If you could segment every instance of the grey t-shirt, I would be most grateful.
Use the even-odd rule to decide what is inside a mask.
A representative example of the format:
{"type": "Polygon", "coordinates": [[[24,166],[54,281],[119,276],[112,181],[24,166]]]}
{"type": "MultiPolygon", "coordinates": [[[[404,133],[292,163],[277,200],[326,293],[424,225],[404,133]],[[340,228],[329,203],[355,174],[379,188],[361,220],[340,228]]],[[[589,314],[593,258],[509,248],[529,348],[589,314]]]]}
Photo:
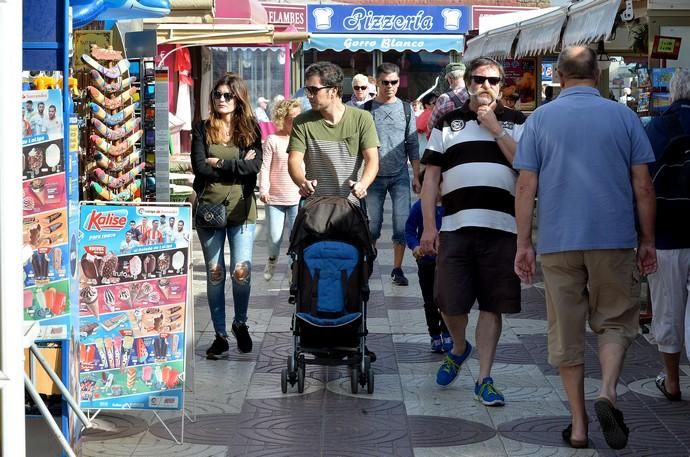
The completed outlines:
{"type": "Polygon", "coordinates": [[[379,167],[378,176],[390,177],[398,175],[407,165],[408,160],[419,160],[418,140],[416,130],[415,116],[412,112],[407,130],[409,134],[405,144],[405,115],[402,100],[396,99],[394,103],[382,104],[372,99],[372,114],[381,146],[379,150],[379,167]]]}

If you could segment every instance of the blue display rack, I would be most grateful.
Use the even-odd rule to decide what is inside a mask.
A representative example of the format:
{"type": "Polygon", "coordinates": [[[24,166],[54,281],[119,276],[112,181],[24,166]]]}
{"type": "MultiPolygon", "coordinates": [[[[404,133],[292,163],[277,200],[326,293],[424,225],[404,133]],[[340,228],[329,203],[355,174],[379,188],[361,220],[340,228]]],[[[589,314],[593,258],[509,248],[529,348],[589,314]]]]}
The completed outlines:
{"type": "MultiPolygon", "coordinates": [[[[68,237],[77,232],[78,218],[78,189],[77,180],[78,168],[75,135],[77,135],[75,123],[71,119],[73,105],[69,88],[69,51],[70,43],[69,0],[23,0],[23,71],[61,71],[63,78],[62,95],[63,99],[64,157],[67,200],[68,204],[68,237]]],[[[71,367],[75,362],[76,354],[72,354],[72,348],[76,347],[75,340],[78,333],[78,286],[76,264],[69,262],[74,270],[69,272],[70,282],[70,301],[74,318],[66,339],[53,341],[61,346],[61,358],[60,377],[70,390],[74,392],[74,386],[69,386],[71,367]]],[[[63,400],[61,428],[63,434],[73,448],[78,446],[80,424],[70,412],[67,402],[63,400]]]]}

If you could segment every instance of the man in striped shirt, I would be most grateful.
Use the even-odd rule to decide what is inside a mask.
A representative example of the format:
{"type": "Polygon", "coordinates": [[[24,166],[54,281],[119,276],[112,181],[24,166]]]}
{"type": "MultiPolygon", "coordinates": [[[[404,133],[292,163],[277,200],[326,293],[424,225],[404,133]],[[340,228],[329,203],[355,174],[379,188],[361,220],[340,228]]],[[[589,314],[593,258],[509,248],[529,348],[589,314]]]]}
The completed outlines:
{"type": "Polygon", "coordinates": [[[471,63],[465,77],[470,98],[462,107],[443,116],[432,131],[422,162],[426,165],[422,196],[424,229],[420,244],[424,255],[438,255],[435,296],[455,345],[447,355],[437,374],[437,383],[445,387],[455,380],[462,364],[471,355],[472,347],[465,337],[469,313],[476,299],[480,310],[476,331],[476,340],[480,361],[479,376],[475,385],[475,399],[488,406],[502,406],[505,400],[503,395],[494,385],[491,370],[502,327],[502,313],[516,313],[520,311],[520,282],[513,270],[513,261],[516,250],[516,226],[514,208],[514,198],[517,175],[511,166],[525,118],[522,113],[503,107],[499,100],[504,74],[503,67],[493,59],[479,58],[471,63]],[[440,235],[437,230],[435,218],[435,203],[440,184],[444,213],[440,235]]]}
{"type": "Polygon", "coordinates": [[[342,104],[342,83],[344,76],[342,70],[338,66],[328,62],[318,62],[309,66],[305,72],[305,92],[310,102],[312,109],[295,118],[288,148],[288,171],[293,181],[300,189],[300,195],[309,198],[328,196],[350,197],[352,199],[361,199],[366,196],[368,188],[376,177],[379,163],[378,149],[379,141],[371,113],[342,104]]]}

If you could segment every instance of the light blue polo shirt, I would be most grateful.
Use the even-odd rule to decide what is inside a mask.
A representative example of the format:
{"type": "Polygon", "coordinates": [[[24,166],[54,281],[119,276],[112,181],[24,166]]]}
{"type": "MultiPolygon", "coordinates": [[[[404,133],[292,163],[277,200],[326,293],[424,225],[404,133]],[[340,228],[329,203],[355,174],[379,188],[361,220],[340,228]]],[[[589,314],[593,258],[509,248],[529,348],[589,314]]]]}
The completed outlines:
{"type": "Polygon", "coordinates": [[[625,105],[601,97],[596,88],[578,86],[563,90],[558,98],[536,110],[528,119],[518,146],[512,167],[538,173],[538,231],[537,250],[540,254],[578,250],[619,249],[637,247],[634,210],[634,198],[631,179],[631,166],[654,162],[653,151],[641,123],[634,112],[625,105]]]}

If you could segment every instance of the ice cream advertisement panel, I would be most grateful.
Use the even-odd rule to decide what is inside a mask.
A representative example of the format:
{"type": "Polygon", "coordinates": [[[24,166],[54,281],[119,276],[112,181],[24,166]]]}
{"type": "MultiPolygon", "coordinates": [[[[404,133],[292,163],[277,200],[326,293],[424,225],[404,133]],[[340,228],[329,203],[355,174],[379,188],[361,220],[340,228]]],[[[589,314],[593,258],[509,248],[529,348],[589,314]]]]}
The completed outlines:
{"type": "Polygon", "coordinates": [[[81,406],[88,409],[110,409],[175,410],[183,408],[185,344],[185,316],[188,301],[189,241],[191,230],[191,209],[189,205],[143,204],[116,205],[82,204],[80,210],[78,262],[80,273],[79,311],[80,315],[79,368],[80,372],[81,406]]]}

